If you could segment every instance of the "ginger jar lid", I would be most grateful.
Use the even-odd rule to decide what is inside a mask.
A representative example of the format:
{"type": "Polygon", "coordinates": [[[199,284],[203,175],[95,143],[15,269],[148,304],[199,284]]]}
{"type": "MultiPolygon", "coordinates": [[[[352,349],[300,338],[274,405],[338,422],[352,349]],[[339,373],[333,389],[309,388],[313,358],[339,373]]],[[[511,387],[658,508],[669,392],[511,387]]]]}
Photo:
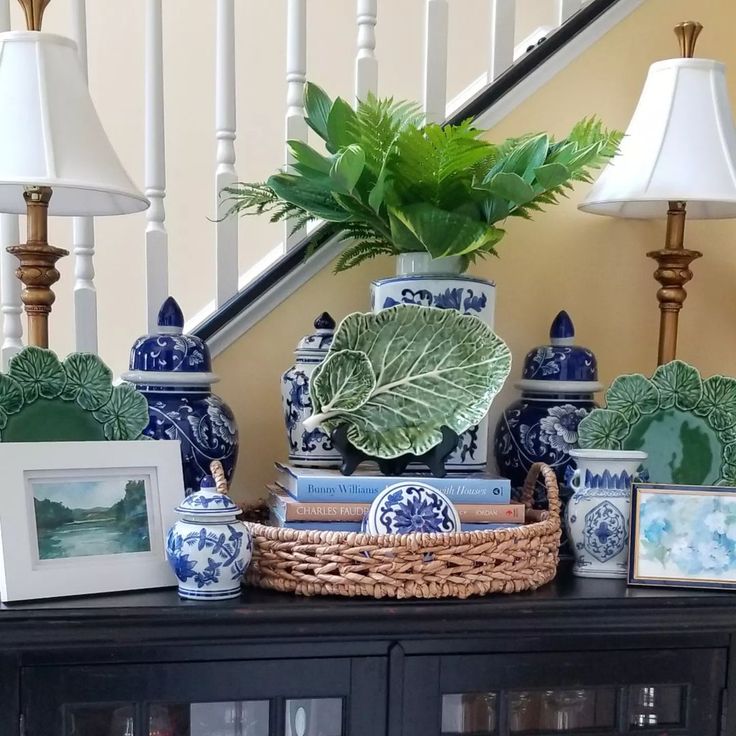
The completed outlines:
{"type": "Polygon", "coordinates": [[[324,357],[331,346],[334,335],[336,325],[335,321],[329,313],[324,312],[315,319],[313,332],[302,337],[298,343],[295,352],[298,357],[302,356],[307,357],[324,357]]]}
{"type": "Polygon", "coordinates": [[[123,379],[138,384],[177,385],[189,384],[208,385],[219,379],[212,371],[211,359],[208,347],[204,341],[197,336],[183,333],[184,321],[182,310],[175,299],[169,296],[162,305],[158,314],[158,330],[154,333],[138,338],[131,349],[129,366],[130,370],[122,375],[123,379]]]}
{"type": "Polygon", "coordinates": [[[575,344],[575,332],[573,323],[567,312],[562,310],[555,317],[550,328],[550,344],[537,346],[527,353],[523,364],[522,379],[515,385],[524,391],[547,393],[591,393],[602,389],[602,384],[598,382],[597,363],[596,357],[588,348],[575,344]]]}
{"type": "Polygon", "coordinates": [[[243,512],[240,508],[230,497],[217,491],[213,476],[207,475],[201,480],[200,490],[188,496],[174,510],[188,518],[210,518],[215,516],[220,517],[222,521],[233,520],[243,512]]]}

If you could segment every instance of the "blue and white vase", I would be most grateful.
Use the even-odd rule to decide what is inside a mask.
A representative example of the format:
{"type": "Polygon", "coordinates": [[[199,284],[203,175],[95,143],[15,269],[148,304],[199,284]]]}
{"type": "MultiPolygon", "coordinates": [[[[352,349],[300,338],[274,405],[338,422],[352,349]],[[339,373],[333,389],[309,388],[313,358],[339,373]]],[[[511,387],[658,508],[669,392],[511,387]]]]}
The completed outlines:
{"type": "Polygon", "coordinates": [[[568,503],[565,515],[565,523],[575,559],[573,573],[580,577],[625,578],[627,574],[631,501],[631,484],[647,454],[639,451],[595,450],[571,450],[570,454],[578,466],[569,481],[574,491],[568,503]]]}
{"type": "Polygon", "coordinates": [[[296,363],[281,376],[281,396],[289,449],[289,461],[293,466],[336,468],[341,465],[341,455],[333,446],[331,438],[319,427],[309,432],[302,423],[313,413],[309,390],[311,374],[324,359],[334,338],[335,321],[326,311],[315,320],[313,332],[305,336],[299,341],[295,353],[296,363]]]}
{"type": "MultiPolygon", "coordinates": [[[[550,344],[536,347],[527,354],[523,366],[522,379],[514,385],[521,390],[521,397],[505,409],[497,425],[494,442],[494,450],[499,473],[510,480],[517,499],[530,467],[537,462],[543,462],[554,468],[564,501],[569,494],[564,491],[567,470],[572,464],[569,452],[577,446],[577,430],[579,422],[595,407],[594,393],[601,390],[602,384],[598,382],[596,357],[589,349],[576,345],[573,322],[565,311],[560,311],[553,321],[550,330],[550,344]]],[[[545,502],[546,498],[537,498],[536,502],[545,502]]]]}
{"type": "Polygon", "coordinates": [[[167,558],[178,579],[179,597],[200,600],[218,600],[239,597],[241,589],[241,582],[252,556],[252,539],[246,525],[236,518],[243,512],[227,495],[217,492],[214,479],[210,476],[204,476],[200,490],[185,498],[175,510],[182,517],[170,530],[167,537],[167,558]]]}
{"type": "Polygon", "coordinates": [[[158,317],[158,332],[138,339],[132,347],[130,359],[130,370],[122,375],[123,379],[134,384],[148,401],[150,421],[143,434],[154,439],[180,439],[183,473],[186,496],[198,490],[203,478],[209,474],[210,463],[214,460],[221,461],[228,483],[232,479],[238,455],[238,431],[234,415],[227,405],[211,391],[211,385],[219,379],[212,371],[209,349],[201,339],[192,335],[183,334],[184,319],[180,307],[172,297],[168,297],[161,308],[158,317]]]}
{"type": "MultiPolygon", "coordinates": [[[[373,312],[401,304],[410,304],[455,310],[464,314],[478,317],[493,329],[495,306],[495,284],[486,280],[461,274],[463,259],[459,256],[433,259],[428,253],[408,253],[397,256],[397,276],[374,281],[371,285],[371,308],[373,312]]],[[[489,427],[487,417],[478,425],[471,428],[461,436],[456,450],[450,455],[445,464],[449,471],[481,472],[486,470],[487,460],[489,427]]]]}

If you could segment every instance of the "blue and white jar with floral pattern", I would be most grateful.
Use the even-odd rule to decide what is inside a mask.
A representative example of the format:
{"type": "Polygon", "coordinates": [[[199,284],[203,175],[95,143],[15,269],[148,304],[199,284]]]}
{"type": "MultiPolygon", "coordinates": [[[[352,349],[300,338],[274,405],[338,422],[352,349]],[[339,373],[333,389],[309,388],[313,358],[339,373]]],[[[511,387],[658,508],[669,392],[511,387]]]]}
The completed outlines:
{"type": "Polygon", "coordinates": [[[567,505],[565,515],[565,525],[574,557],[573,573],[580,577],[626,578],[627,570],[632,481],[636,478],[640,466],[648,456],[642,451],[592,450],[571,450],[570,455],[578,466],[570,475],[569,482],[574,491],[567,505]]]}
{"type": "MultiPolygon", "coordinates": [[[[571,465],[570,451],[577,446],[577,430],[579,422],[596,406],[593,395],[603,387],[597,380],[597,362],[593,352],[575,344],[575,333],[572,321],[566,311],[560,311],[553,321],[550,330],[550,344],[534,348],[526,356],[523,367],[522,379],[515,384],[521,391],[521,397],[505,409],[497,425],[494,442],[495,457],[500,474],[510,479],[514,494],[517,499],[529,470],[534,463],[543,462],[552,467],[556,474],[564,505],[571,492],[566,486],[566,474],[571,465]]],[[[536,502],[545,504],[544,487],[540,483],[536,502]]]]}
{"type": "Polygon", "coordinates": [[[219,493],[211,476],[204,476],[200,490],[187,497],[175,510],[182,517],[168,532],[166,549],[168,560],[178,580],[179,594],[181,598],[200,600],[218,600],[239,597],[241,589],[241,582],[252,556],[252,539],[246,525],[236,518],[243,512],[227,495],[219,493]]]}
{"type": "Polygon", "coordinates": [[[183,333],[184,319],[179,304],[169,296],[159,311],[157,333],[140,337],[131,348],[130,370],[121,377],[135,385],[148,401],[150,421],[143,434],[154,439],[180,439],[183,473],[186,496],[199,489],[203,478],[209,474],[210,463],[214,460],[221,461],[228,483],[232,479],[238,455],[238,431],[234,415],[228,406],[211,391],[211,385],[219,379],[212,371],[209,349],[201,338],[183,333]]]}
{"type": "MultiPolygon", "coordinates": [[[[407,253],[397,256],[397,276],[374,281],[371,285],[371,308],[373,312],[401,304],[411,304],[452,310],[477,317],[493,328],[495,308],[495,283],[486,280],[462,274],[463,258],[458,256],[433,259],[429,253],[407,253]]],[[[478,425],[469,429],[460,438],[457,448],[448,458],[445,464],[449,471],[482,472],[487,468],[489,426],[487,417],[478,425]]]]}
{"type": "Polygon", "coordinates": [[[281,380],[281,391],[284,419],[286,428],[290,463],[295,466],[333,468],[339,467],[342,461],[340,453],[334,447],[331,438],[319,426],[311,431],[306,429],[302,423],[313,413],[309,389],[311,375],[327,354],[335,333],[335,320],[325,311],[314,322],[314,331],[300,340],[295,351],[296,360],[294,365],[283,374],[281,380]]]}

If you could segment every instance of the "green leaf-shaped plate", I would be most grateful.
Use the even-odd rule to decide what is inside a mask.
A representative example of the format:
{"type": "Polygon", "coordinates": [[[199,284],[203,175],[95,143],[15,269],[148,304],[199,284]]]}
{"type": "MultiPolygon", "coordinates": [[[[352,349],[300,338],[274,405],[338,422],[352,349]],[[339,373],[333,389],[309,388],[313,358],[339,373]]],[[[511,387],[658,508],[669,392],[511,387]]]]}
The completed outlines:
{"type": "Polygon", "coordinates": [[[12,358],[7,375],[0,374],[0,442],[139,440],[149,420],[147,403],[144,397],[127,384],[113,388],[111,371],[98,356],[82,353],[73,353],[62,363],[52,351],[29,346],[12,358]]]}
{"type": "Polygon", "coordinates": [[[395,458],[407,453],[422,455],[441,441],[443,424],[459,434],[483,418],[510,371],[511,357],[508,347],[481,320],[452,311],[411,305],[402,305],[383,310],[377,314],[352,314],[345,318],[336,332],[327,358],[316,370],[311,380],[314,414],[307,419],[307,425],[321,426],[329,433],[342,424],[348,424],[348,438],[354,446],[369,455],[381,458],[395,458]]]}
{"type": "Polygon", "coordinates": [[[658,368],[651,379],[638,374],[618,377],[606,392],[606,409],[594,409],[578,426],[580,448],[643,450],[649,454],[645,466],[651,482],[699,485],[736,484],[736,379],[718,376],[703,380],[695,368],[681,361],[673,361],[658,368]]]}

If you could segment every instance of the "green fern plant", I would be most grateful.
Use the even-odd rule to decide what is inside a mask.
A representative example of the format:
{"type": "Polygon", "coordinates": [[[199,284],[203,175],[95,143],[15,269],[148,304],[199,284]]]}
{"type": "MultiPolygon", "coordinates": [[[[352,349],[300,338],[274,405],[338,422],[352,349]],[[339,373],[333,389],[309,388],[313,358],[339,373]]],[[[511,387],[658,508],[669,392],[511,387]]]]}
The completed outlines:
{"type": "Polygon", "coordinates": [[[482,139],[482,132],[469,121],[456,125],[425,124],[418,105],[369,96],[354,109],[339,96],[333,102],[321,88],[308,82],[305,89],[306,122],[324,143],[326,155],[301,141],[288,141],[294,161],[289,171],[275,174],[264,183],[241,183],[224,189],[229,215],[267,214],[273,222],[289,219],[295,231],[318,219],[328,224],[321,243],[334,234],[346,241],[346,246],[337,261],[335,271],[344,271],[380,254],[396,255],[408,252],[428,252],[432,257],[461,256],[468,262],[496,253],[496,247],[506,232],[498,225],[511,216],[528,219],[566,195],[576,181],[591,181],[591,173],[614,155],[623,134],[606,129],[596,117],[580,120],[566,137],[556,142],[546,134],[529,135],[496,145],[482,139]]]}

